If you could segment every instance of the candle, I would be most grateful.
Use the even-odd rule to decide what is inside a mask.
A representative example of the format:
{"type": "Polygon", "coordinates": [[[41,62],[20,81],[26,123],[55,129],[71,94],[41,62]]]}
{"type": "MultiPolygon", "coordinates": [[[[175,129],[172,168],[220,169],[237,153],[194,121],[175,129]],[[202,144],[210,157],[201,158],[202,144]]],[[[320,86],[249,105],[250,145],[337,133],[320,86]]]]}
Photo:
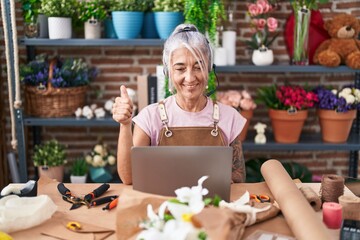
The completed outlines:
{"type": "Polygon", "coordinates": [[[214,55],[214,64],[217,66],[226,66],[227,64],[227,60],[226,49],[221,47],[222,48],[218,47],[220,48],[215,48],[214,55]]]}
{"type": "Polygon", "coordinates": [[[333,229],[338,229],[341,227],[342,219],[342,207],[340,204],[333,202],[325,202],[322,207],[323,209],[323,221],[328,228],[333,229]]]}

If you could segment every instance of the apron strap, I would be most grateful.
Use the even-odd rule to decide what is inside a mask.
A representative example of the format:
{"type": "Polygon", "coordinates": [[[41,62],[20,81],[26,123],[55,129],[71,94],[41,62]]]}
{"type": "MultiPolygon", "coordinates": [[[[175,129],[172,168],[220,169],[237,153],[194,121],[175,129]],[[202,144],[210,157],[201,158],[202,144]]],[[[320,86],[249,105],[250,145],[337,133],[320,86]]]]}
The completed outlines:
{"type": "MultiPolygon", "coordinates": [[[[171,137],[172,135],[172,131],[169,129],[168,124],[168,118],[164,103],[165,102],[161,101],[158,103],[158,107],[160,114],[160,118],[162,122],[166,129],[165,134],[166,137],[171,137]]],[[[213,136],[217,136],[218,134],[218,123],[220,118],[220,114],[219,107],[215,100],[213,102],[213,115],[212,115],[214,123],[214,129],[212,129],[211,134],[213,136]]]]}

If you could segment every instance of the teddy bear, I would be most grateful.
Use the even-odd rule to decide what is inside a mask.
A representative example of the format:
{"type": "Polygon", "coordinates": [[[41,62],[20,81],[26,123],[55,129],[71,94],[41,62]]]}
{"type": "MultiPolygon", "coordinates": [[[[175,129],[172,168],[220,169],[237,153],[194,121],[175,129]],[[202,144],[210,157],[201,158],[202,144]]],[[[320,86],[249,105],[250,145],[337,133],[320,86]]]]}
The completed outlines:
{"type": "Polygon", "coordinates": [[[335,67],[341,64],[345,64],[349,67],[355,69],[360,69],[360,42],[357,38],[360,31],[360,21],[353,16],[349,14],[338,14],[331,19],[325,22],[324,27],[328,32],[331,38],[322,42],[316,50],[314,57],[314,63],[329,67],[335,67]]]}

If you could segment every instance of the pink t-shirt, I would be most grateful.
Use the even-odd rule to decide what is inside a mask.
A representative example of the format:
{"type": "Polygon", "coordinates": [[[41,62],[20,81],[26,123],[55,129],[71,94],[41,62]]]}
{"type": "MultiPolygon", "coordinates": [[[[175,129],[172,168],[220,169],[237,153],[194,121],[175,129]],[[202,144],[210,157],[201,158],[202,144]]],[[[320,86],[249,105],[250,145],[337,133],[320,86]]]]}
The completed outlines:
{"type": "MultiPolygon", "coordinates": [[[[209,97],[205,108],[199,112],[189,112],[185,111],[178,106],[176,102],[175,96],[170,96],[164,100],[165,107],[169,121],[168,128],[176,127],[213,126],[213,120],[212,116],[213,112],[213,102],[209,97]]],[[[158,145],[159,134],[162,128],[164,127],[161,121],[157,102],[148,106],[141,110],[138,115],[133,118],[133,122],[143,130],[151,139],[151,146],[158,145]]],[[[225,136],[225,140],[228,145],[240,134],[247,120],[238,113],[234,108],[218,102],[220,114],[220,118],[218,126],[223,132],[225,136]]]]}

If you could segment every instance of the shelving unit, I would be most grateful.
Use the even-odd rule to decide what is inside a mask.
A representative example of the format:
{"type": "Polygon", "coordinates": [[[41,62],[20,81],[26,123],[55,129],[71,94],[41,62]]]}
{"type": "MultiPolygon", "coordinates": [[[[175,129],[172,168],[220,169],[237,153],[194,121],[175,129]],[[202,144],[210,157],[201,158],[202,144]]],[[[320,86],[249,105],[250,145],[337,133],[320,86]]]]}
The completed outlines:
{"type": "MultiPolygon", "coordinates": [[[[356,177],[358,169],[358,152],[360,149],[360,119],[358,114],[357,118],[354,122],[351,134],[347,142],[342,144],[337,144],[323,143],[320,134],[303,134],[298,144],[284,144],[276,143],[271,135],[267,136],[268,140],[266,144],[256,144],[248,140],[243,143],[244,150],[255,151],[285,151],[329,150],[350,151],[349,166],[349,176],[356,177]]],[[[129,40],[107,39],[86,40],[84,39],[64,39],[60,40],[38,39],[22,39],[19,43],[27,46],[28,54],[30,60],[33,56],[35,46],[62,46],[66,47],[77,46],[125,46],[129,47],[144,46],[157,46],[162,47],[165,41],[158,39],[135,39],[129,40]]],[[[246,64],[245,65],[225,66],[217,66],[216,71],[222,73],[314,73],[354,73],[355,77],[355,85],[360,87],[360,72],[349,68],[345,66],[341,66],[336,68],[328,68],[320,66],[303,66],[281,65],[273,65],[260,67],[246,64]]],[[[22,132],[22,136],[18,136],[19,141],[22,141],[23,152],[25,147],[23,132],[23,126],[34,126],[34,136],[40,138],[39,127],[44,126],[108,126],[110,127],[119,125],[109,116],[103,119],[93,119],[89,120],[82,118],[78,119],[74,118],[46,118],[22,117],[22,111],[17,111],[17,127],[22,132]]],[[[25,155],[20,155],[20,162],[26,165],[25,155]]],[[[250,135],[247,139],[253,139],[250,135]]]]}

